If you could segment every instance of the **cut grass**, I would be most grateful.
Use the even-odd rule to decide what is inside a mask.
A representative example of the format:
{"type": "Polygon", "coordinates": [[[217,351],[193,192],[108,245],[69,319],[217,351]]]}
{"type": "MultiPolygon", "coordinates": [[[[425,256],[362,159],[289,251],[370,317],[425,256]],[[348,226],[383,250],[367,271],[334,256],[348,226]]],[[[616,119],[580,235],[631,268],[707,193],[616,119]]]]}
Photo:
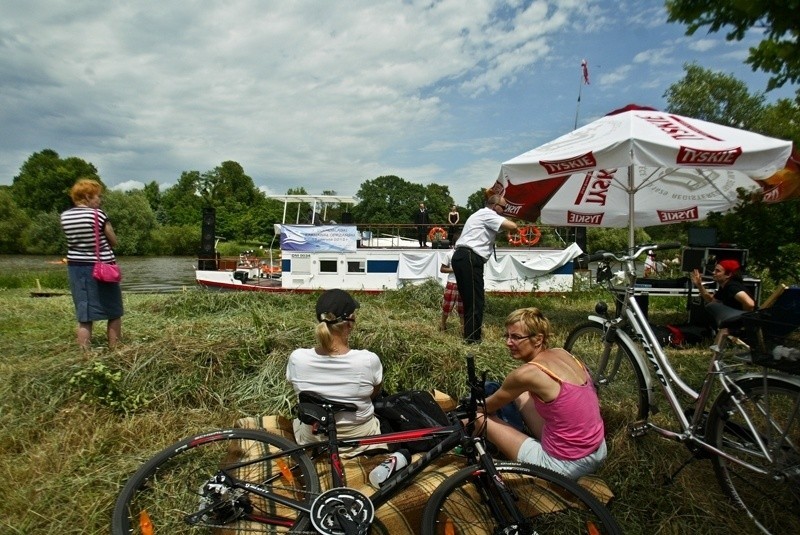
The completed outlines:
{"type": "MultiPolygon", "coordinates": [[[[104,323],[95,326],[94,344],[97,349],[83,355],[75,346],[72,303],[69,296],[33,300],[23,289],[0,292],[0,376],[0,476],[5,483],[0,491],[0,533],[107,533],[114,500],[123,483],[147,458],[186,435],[233,424],[237,418],[278,412],[287,416],[295,400],[284,377],[286,360],[292,348],[313,345],[315,294],[210,293],[199,290],[176,294],[125,294],[124,344],[114,352],[101,349],[105,342],[104,323]],[[88,377],[85,382],[71,380],[77,376],[88,377]],[[109,406],[108,398],[121,403],[109,406]]],[[[490,370],[490,377],[500,379],[514,366],[501,339],[504,316],[518,307],[536,305],[553,321],[558,345],[574,325],[584,320],[601,294],[591,290],[562,296],[488,297],[483,344],[466,347],[455,332],[456,318],[451,318],[452,331],[438,332],[441,290],[435,283],[372,296],[363,295],[352,346],[371,349],[380,355],[384,364],[387,390],[438,388],[458,398],[466,393],[464,357],[468,351],[475,352],[478,370],[490,370]]],[[[614,425],[614,407],[607,408],[609,457],[601,473],[617,495],[611,509],[628,534],[679,533],[756,533],[749,520],[726,504],[707,461],[692,462],[670,485],[664,482],[690,454],[683,446],[650,435],[634,441],[614,425]]],[[[662,299],[649,305],[652,322],[679,323],[686,313],[681,299],[662,299]]],[[[701,376],[707,364],[706,350],[673,350],[674,361],[690,375],[701,376]]]]}

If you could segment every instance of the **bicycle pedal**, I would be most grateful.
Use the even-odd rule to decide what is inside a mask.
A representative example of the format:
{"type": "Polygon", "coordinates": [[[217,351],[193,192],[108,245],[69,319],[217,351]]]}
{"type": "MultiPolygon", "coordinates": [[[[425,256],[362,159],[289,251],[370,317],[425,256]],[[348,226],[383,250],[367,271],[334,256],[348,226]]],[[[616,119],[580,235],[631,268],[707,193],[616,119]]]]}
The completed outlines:
{"type": "Polygon", "coordinates": [[[646,434],[649,427],[647,420],[641,420],[636,422],[631,423],[628,427],[629,435],[634,438],[642,437],[646,434]]]}

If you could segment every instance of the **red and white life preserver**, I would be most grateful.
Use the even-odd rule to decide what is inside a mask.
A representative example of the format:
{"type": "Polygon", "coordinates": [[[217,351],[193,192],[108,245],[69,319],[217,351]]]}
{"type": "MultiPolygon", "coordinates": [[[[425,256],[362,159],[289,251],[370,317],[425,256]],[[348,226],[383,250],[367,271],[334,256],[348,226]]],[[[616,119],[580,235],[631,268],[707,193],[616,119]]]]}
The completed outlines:
{"type": "Polygon", "coordinates": [[[541,235],[540,231],[536,226],[532,225],[519,228],[516,233],[508,233],[508,240],[509,244],[517,246],[522,245],[534,245],[539,242],[541,235]]]}
{"type": "Polygon", "coordinates": [[[525,245],[534,245],[538,243],[541,237],[541,233],[537,226],[532,225],[520,229],[520,234],[525,237],[525,245]]]}
{"type": "Polygon", "coordinates": [[[447,234],[446,230],[441,227],[434,227],[429,230],[428,236],[428,240],[432,242],[438,240],[443,240],[447,239],[447,234]]]}

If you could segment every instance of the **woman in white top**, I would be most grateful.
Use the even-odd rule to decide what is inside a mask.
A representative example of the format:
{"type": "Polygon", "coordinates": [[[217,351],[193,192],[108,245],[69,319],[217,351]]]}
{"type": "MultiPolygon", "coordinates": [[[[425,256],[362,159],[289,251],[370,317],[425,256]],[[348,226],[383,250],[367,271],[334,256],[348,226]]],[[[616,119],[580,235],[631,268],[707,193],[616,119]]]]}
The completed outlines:
{"type": "MultiPolygon", "coordinates": [[[[333,401],[356,404],[356,412],[341,412],[336,414],[337,433],[340,438],[380,434],[380,424],[374,413],[372,401],[381,391],[383,376],[382,363],[376,354],[367,350],[351,349],[349,339],[356,322],[355,312],[360,304],[348,293],[339,289],[324,291],[318,299],[316,306],[316,316],[318,323],[315,330],[316,346],[312,348],[300,348],[293,351],[289,358],[285,376],[291,383],[296,394],[303,392],[312,392],[333,401]]],[[[295,419],[293,425],[295,439],[300,444],[325,440],[324,435],[314,435],[310,426],[295,419]]],[[[361,449],[347,453],[348,457],[364,451],[361,449]]]]}

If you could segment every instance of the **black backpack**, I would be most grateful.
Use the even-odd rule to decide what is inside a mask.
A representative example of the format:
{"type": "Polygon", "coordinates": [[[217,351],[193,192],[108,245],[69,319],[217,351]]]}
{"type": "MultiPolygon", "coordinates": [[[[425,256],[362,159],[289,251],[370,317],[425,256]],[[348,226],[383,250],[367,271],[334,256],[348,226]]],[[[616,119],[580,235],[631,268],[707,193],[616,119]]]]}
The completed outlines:
{"type": "MultiPolygon", "coordinates": [[[[449,426],[450,422],[446,414],[428,391],[412,390],[389,395],[383,395],[374,400],[375,413],[381,424],[381,433],[413,430],[431,427],[449,426]]],[[[407,449],[413,453],[423,452],[431,449],[442,439],[427,439],[399,444],[398,447],[407,449]]]]}

